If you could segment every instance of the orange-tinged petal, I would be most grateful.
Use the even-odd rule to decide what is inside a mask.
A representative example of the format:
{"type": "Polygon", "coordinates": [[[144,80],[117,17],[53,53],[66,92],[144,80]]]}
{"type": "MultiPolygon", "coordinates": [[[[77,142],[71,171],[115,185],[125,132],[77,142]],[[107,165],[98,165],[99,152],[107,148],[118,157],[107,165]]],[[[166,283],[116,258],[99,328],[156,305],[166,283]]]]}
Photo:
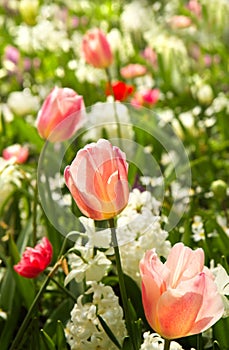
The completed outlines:
{"type": "Polygon", "coordinates": [[[167,339],[173,339],[186,336],[190,334],[190,331],[194,323],[203,300],[203,295],[192,292],[188,292],[183,295],[177,291],[172,289],[165,292],[161,297],[158,303],[157,308],[157,313],[159,328],[157,332],[167,339]]]}

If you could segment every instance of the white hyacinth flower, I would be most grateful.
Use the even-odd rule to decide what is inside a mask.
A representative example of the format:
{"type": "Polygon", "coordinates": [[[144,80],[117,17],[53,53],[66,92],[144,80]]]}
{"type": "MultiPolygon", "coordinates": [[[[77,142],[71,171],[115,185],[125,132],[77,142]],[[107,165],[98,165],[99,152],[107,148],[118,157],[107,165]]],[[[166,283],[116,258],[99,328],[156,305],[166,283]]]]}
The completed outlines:
{"type": "MultiPolygon", "coordinates": [[[[162,338],[156,333],[145,332],[143,335],[143,338],[144,340],[141,346],[140,350],[163,350],[164,348],[164,339],[162,338]]],[[[183,350],[182,346],[176,342],[174,341],[172,341],[170,345],[170,350],[183,350]]],[[[192,350],[194,350],[193,348],[192,350]]]]}
{"type": "Polygon", "coordinates": [[[82,300],[83,294],[79,297],[71,313],[71,319],[67,324],[65,332],[67,340],[72,350],[93,350],[97,349],[104,350],[116,350],[117,348],[109,338],[105,332],[97,316],[100,315],[111,330],[120,344],[122,344],[127,332],[123,318],[123,311],[119,303],[118,297],[114,293],[113,289],[109,286],[106,286],[101,283],[93,282],[90,288],[85,294],[92,294],[92,301],[84,304],[82,300]]]}

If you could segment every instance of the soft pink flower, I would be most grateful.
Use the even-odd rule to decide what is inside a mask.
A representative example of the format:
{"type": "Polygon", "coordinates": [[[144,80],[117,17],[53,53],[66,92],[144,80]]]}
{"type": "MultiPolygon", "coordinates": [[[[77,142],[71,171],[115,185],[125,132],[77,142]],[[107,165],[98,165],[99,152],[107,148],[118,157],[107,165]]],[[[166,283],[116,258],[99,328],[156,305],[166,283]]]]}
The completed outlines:
{"type": "Polygon", "coordinates": [[[201,4],[197,1],[199,0],[190,0],[187,5],[187,8],[194,14],[198,17],[201,17],[202,12],[202,8],[201,4]]]}
{"type": "Polygon", "coordinates": [[[39,244],[37,244],[34,248],[28,247],[26,249],[22,256],[21,260],[18,264],[14,266],[14,270],[20,275],[27,278],[34,278],[38,276],[41,272],[43,272],[50,263],[52,259],[52,255],[53,251],[52,246],[48,238],[44,237],[39,244]]]}
{"type": "Polygon", "coordinates": [[[182,15],[178,15],[174,16],[170,19],[169,23],[172,28],[181,28],[179,29],[190,27],[190,26],[192,23],[191,17],[190,19],[189,17],[182,15]]]}
{"type": "Polygon", "coordinates": [[[19,50],[15,47],[11,45],[7,45],[5,48],[4,53],[4,59],[10,61],[15,65],[18,65],[20,60],[20,54],[19,50]]]}
{"type": "Polygon", "coordinates": [[[91,65],[97,68],[106,68],[111,65],[112,61],[113,61],[113,57],[109,43],[105,35],[100,29],[96,28],[90,30],[84,35],[82,43],[82,49],[86,62],[91,65]]]}
{"type": "Polygon", "coordinates": [[[55,87],[46,98],[38,114],[37,123],[37,128],[39,133],[42,138],[47,139],[52,142],[61,141],[67,140],[72,137],[77,130],[83,125],[84,121],[84,104],[83,97],[79,95],[73,90],[69,88],[61,88],[55,87]]]}
{"type": "Polygon", "coordinates": [[[108,141],[104,139],[100,139],[97,143],[92,143],[87,145],[77,153],[77,154],[71,165],[66,167],[64,173],[65,181],[75,201],[79,208],[86,216],[95,220],[102,220],[112,218],[122,211],[127,204],[129,195],[128,180],[127,181],[128,166],[125,155],[119,148],[114,146],[108,141]]]}
{"type": "Polygon", "coordinates": [[[136,92],[134,95],[133,100],[132,98],[131,103],[135,108],[139,108],[143,106],[148,107],[150,107],[157,103],[158,99],[159,99],[160,91],[157,89],[148,89],[142,92],[136,92]]]}
{"type": "Polygon", "coordinates": [[[121,68],[120,71],[121,76],[126,79],[129,79],[144,75],[147,71],[146,67],[140,64],[130,64],[126,66],[121,68]]]}
{"type": "Polygon", "coordinates": [[[19,144],[15,144],[10,146],[9,146],[3,150],[2,155],[5,160],[10,160],[10,159],[15,161],[15,163],[22,164],[20,163],[25,163],[27,160],[29,155],[29,151],[28,147],[24,146],[22,146],[19,144]]]}
{"type": "Polygon", "coordinates": [[[204,331],[210,327],[221,318],[224,310],[223,304],[212,274],[209,269],[204,266],[204,252],[200,247],[194,251],[181,243],[177,243],[171,250],[167,260],[163,265],[154,250],[147,251],[140,263],[140,270],[142,281],[142,299],[146,317],[151,327],[162,336],[167,339],[173,339],[200,333],[204,331]]]}
{"type": "Polygon", "coordinates": [[[148,63],[155,67],[157,66],[157,54],[151,47],[147,47],[143,50],[142,55],[148,63]]]}

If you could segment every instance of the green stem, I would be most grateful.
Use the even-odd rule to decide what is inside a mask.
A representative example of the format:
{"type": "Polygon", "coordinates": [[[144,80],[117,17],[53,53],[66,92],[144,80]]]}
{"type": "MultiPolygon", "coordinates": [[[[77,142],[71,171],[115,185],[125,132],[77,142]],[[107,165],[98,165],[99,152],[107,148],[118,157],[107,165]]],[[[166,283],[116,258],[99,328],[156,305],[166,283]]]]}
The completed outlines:
{"type": "Polygon", "coordinates": [[[119,250],[115,227],[113,218],[112,218],[108,220],[112,236],[112,244],[114,249],[115,255],[117,272],[118,274],[119,284],[121,296],[126,322],[128,333],[134,350],[139,350],[136,344],[135,339],[135,335],[132,328],[132,322],[129,310],[128,303],[128,299],[125,285],[124,276],[121,264],[121,260],[119,250]]]}
{"type": "Polygon", "coordinates": [[[197,335],[197,350],[201,350],[202,348],[202,333],[201,333],[197,335]]]}
{"type": "Polygon", "coordinates": [[[39,300],[46,288],[50,280],[54,274],[61,264],[61,263],[60,259],[54,266],[47,277],[46,278],[42,285],[33,302],[28,312],[25,317],[23,322],[20,327],[12,344],[9,350],[16,350],[21,341],[22,338],[30,322],[30,320],[35,310],[39,300]]]}
{"type": "Polygon", "coordinates": [[[67,295],[76,302],[77,300],[77,299],[74,294],[71,293],[68,289],[64,287],[56,280],[52,277],[50,277],[53,283],[55,283],[58,287],[60,289],[67,295]]]}
{"type": "Polygon", "coordinates": [[[170,348],[171,340],[167,339],[164,339],[164,350],[169,350],[170,348]]]}
{"type": "Polygon", "coordinates": [[[33,211],[33,245],[35,246],[37,242],[37,212],[38,196],[38,187],[37,180],[35,186],[34,190],[34,194],[33,211]]]}
{"type": "Polygon", "coordinates": [[[113,105],[114,109],[114,115],[117,126],[117,132],[119,140],[119,145],[121,149],[122,147],[122,137],[121,128],[117,111],[116,105],[115,98],[112,87],[112,82],[110,73],[108,68],[105,69],[108,81],[109,86],[111,89],[114,99],[113,105]]]}

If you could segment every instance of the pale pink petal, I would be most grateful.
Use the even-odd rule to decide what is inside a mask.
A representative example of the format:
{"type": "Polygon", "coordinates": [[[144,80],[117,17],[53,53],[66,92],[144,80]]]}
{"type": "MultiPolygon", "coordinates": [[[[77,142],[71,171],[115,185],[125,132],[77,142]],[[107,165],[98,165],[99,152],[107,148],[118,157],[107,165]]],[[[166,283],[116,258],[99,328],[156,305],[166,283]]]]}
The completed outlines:
{"type": "Polygon", "coordinates": [[[169,284],[171,288],[175,288],[182,280],[190,279],[203,270],[204,264],[204,254],[203,249],[199,248],[194,251],[188,247],[186,247],[181,243],[177,243],[172,248],[165,264],[171,272],[170,277],[169,284]]]}

